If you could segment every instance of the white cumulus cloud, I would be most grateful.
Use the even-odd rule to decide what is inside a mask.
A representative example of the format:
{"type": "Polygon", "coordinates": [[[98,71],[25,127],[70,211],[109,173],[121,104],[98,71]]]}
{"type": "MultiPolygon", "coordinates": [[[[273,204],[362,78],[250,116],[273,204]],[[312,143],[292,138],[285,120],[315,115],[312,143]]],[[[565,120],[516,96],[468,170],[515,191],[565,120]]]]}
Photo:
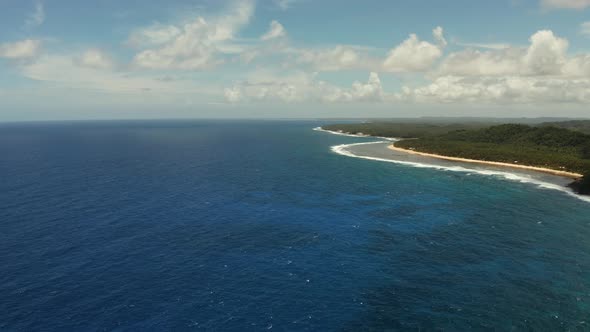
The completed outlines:
{"type": "Polygon", "coordinates": [[[195,70],[211,68],[223,62],[218,56],[228,49],[224,44],[234,39],[238,30],[250,21],[254,10],[254,3],[250,1],[235,1],[226,14],[207,20],[202,17],[176,28],[181,32],[176,34],[174,28],[167,28],[171,38],[156,47],[147,49],[137,54],[134,59],[134,64],[139,67],[154,69],[182,69],[195,70]]]}
{"type": "Polygon", "coordinates": [[[569,44],[567,40],[555,36],[552,31],[546,30],[542,30],[534,34],[530,39],[530,45],[523,59],[525,68],[532,74],[544,75],[549,74],[560,74],[562,68],[566,61],[566,54],[569,44]]]}
{"type": "Polygon", "coordinates": [[[505,49],[480,51],[471,48],[449,54],[435,71],[431,83],[414,88],[406,87],[396,96],[400,99],[421,102],[461,103],[470,102],[480,102],[514,104],[521,103],[531,104],[538,103],[590,103],[590,54],[577,54],[573,56],[568,55],[568,41],[555,35],[551,30],[540,30],[531,36],[527,47],[510,47],[505,49]]]}
{"type": "Polygon", "coordinates": [[[269,30],[262,36],[261,35],[261,40],[265,40],[263,41],[279,38],[286,36],[286,32],[283,26],[278,21],[274,20],[273,20],[270,24],[269,30]]]}
{"type": "Polygon", "coordinates": [[[93,56],[88,58],[95,58],[90,63],[82,64],[79,57],[66,54],[58,55],[44,55],[20,67],[23,75],[29,79],[51,83],[53,87],[64,88],[68,91],[75,90],[106,92],[113,95],[142,95],[146,97],[163,98],[173,98],[180,95],[185,96],[200,94],[211,94],[213,90],[217,91],[218,87],[208,84],[200,85],[191,81],[177,81],[167,80],[140,73],[118,71],[100,66],[96,66],[97,59],[93,56]]]}
{"type": "Polygon", "coordinates": [[[300,64],[306,64],[311,65],[314,69],[322,71],[337,71],[347,69],[357,69],[369,66],[369,59],[357,49],[351,46],[342,45],[338,45],[332,48],[318,49],[300,49],[296,50],[297,56],[296,62],[300,64]]]}
{"type": "Polygon", "coordinates": [[[383,100],[384,94],[380,79],[377,73],[371,72],[366,83],[355,81],[350,88],[341,88],[320,80],[316,79],[315,75],[311,75],[304,73],[297,73],[285,76],[277,76],[264,74],[258,77],[254,77],[249,80],[237,83],[233,87],[224,89],[224,95],[227,101],[232,103],[245,102],[268,101],[293,103],[296,102],[314,102],[337,103],[364,102],[377,102],[383,100]]]}
{"type": "Polygon", "coordinates": [[[101,51],[97,49],[89,49],[82,54],[79,58],[78,61],[81,66],[100,69],[110,69],[114,67],[114,63],[110,56],[101,51]]]}
{"type": "Polygon", "coordinates": [[[141,47],[159,45],[172,41],[176,37],[181,33],[181,29],[173,25],[165,25],[157,23],[150,26],[137,29],[132,32],[128,40],[128,44],[135,47],[141,47]]]}
{"type": "Polygon", "coordinates": [[[441,63],[435,73],[440,76],[448,75],[455,76],[567,76],[572,77],[588,75],[588,68],[590,64],[588,55],[581,54],[572,57],[567,54],[569,44],[567,40],[557,36],[551,30],[541,30],[530,36],[528,47],[510,47],[502,49],[481,51],[470,48],[449,54],[441,63]]]}
{"type": "Polygon", "coordinates": [[[498,50],[481,51],[470,48],[449,54],[442,62],[437,70],[437,74],[442,75],[480,76],[487,76],[510,75],[520,71],[521,63],[521,59],[524,53],[523,50],[509,48],[498,50]]]}
{"type": "Polygon", "coordinates": [[[0,44],[0,57],[12,59],[23,59],[35,57],[38,53],[40,49],[41,43],[39,40],[27,39],[21,41],[5,43],[0,44]]]}
{"type": "Polygon", "coordinates": [[[403,100],[438,103],[464,103],[468,102],[509,104],[522,103],[532,104],[539,103],[590,103],[590,79],[576,79],[572,80],[560,78],[521,77],[517,76],[497,77],[469,77],[445,76],[438,78],[428,85],[412,89],[406,87],[398,97],[403,100]]]}
{"type": "Polygon", "coordinates": [[[390,72],[415,72],[428,70],[443,54],[443,50],[446,45],[446,41],[443,35],[443,30],[440,26],[433,30],[433,35],[437,43],[435,44],[421,40],[414,34],[410,34],[409,38],[390,51],[383,63],[383,70],[390,72]]]}
{"type": "Polygon", "coordinates": [[[384,93],[379,75],[375,72],[371,72],[368,81],[364,83],[357,81],[353,83],[351,88],[345,89],[328,85],[324,82],[320,82],[322,94],[320,100],[326,102],[378,102],[382,101],[384,97],[384,93]]]}

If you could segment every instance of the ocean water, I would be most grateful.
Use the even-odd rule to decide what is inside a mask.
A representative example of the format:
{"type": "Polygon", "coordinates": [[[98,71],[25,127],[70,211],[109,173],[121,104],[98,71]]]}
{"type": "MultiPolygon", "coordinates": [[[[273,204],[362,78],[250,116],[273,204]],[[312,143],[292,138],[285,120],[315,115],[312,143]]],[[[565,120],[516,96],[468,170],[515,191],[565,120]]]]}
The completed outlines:
{"type": "Polygon", "coordinates": [[[590,203],[551,187],[551,179],[522,180],[524,175],[510,177],[482,171],[465,172],[356,158],[360,154],[383,153],[347,150],[351,157],[333,150],[338,145],[368,142],[372,139],[340,136],[312,130],[323,122],[254,121],[132,121],[10,124],[0,126],[0,331],[104,331],[169,330],[240,331],[485,330],[590,331],[590,203]]]}

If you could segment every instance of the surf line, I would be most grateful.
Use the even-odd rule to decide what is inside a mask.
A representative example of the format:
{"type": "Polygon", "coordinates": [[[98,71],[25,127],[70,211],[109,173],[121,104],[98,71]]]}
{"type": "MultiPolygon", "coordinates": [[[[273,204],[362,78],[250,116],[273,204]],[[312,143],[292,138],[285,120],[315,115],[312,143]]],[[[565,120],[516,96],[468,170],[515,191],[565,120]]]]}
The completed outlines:
{"type": "MultiPolygon", "coordinates": [[[[432,164],[413,162],[359,155],[356,155],[347,149],[355,146],[387,143],[400,140],[392,138],[384,138],[385,140],[337,145],[331,146],[331,151],[340,155],[349,157],[382,162],[386,162],[418,168],[434,169],[442,171],[447,171],[478,175],[483,176],[490,176],[510,181],[534,185],[541,189],[556,190],[576,198],[585,202],[590,203],[590,197],[579,195],[572,191],[568,188],[560,185],[539,180],[525,175],[493,170],[467,168],[463,166],[445,166],[432,164]]],[[[319,127],[313,129],[315,130],[337,135],[353,137],[370,138],[373,136],[348,134],[326,130],[319,127]]]]}
{"type": "MultiPolygon", "coordinates": [[[[312,129],[315,131],[318,131],[332,134],[342,136],[352,137],[363,138],[377,138],[385,140],[391,142],[399,141],[399,139],[395,138],[385,137],[375,136],[355,134],[351,134],[337,131],[333,131],[324,129],[321,127],[317,127],[312,129]]],[[[371,142],[374,143],[378,143],[376,142],[371,142]]]]}

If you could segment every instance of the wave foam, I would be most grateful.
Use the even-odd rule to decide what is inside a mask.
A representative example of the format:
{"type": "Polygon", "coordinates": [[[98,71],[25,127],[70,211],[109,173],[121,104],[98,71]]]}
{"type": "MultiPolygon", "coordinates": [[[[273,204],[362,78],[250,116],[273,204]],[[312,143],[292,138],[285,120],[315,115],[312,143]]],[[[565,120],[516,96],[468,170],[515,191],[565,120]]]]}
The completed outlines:
{"type": "Polygon", "coordinates": [[[586,202],[590,203],[590,197],[582,196],[577,194],[565,187],[555,184],[543,181],[524,174],[519,174],[507,172],[491,170],[469,168],[461,166],[445,166],[432,164],[404,161],[366,156],[356,155],[346,149],[354,146],[374,144],[385,143],[389,141],[374,141],[370,142],[348,144],[336,145],[331,147],[332,151],[338,154],[350,157],[399,164],[419,168],[427,168],[448,171],[488,176],[493,176],[502,179],[517,182],[531,184],[535,185],[539,188],[559,191],[586,202]]]}
{"type": "Polygon", "coordinates": [[[353,137],[362,138],[379,138],[384,139],[388,141],[399,141],[399,139],[387,137],[372,136],[368,135],[364,135],[352,134],[335,131],[328,130],[324,129],[321,127],[317,127],[312,129],[315,131],[319,131],[341,136],[353,137]]]}

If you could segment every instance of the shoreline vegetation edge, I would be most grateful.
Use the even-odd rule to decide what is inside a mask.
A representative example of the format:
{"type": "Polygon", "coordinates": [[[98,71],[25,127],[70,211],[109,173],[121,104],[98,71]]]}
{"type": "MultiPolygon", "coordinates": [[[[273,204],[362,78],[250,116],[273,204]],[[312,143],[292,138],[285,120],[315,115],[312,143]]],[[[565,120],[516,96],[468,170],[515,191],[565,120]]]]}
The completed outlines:
{"type": "Polygon", "coordinates": [[[583,178],[583,174],[572,172],[558,170],[536,166],[489,161],[456,157],[434,154],[396,147],[394,143],[404,140],[408,140],[410,139],[392,138],[381,137],[363,134],[357,134],[340,131],[327,130],[322,127],[317,127],[313,129],[340,135],[366,138],[371,137],[378,138],[382,138],[394,140],[391,145],[388,145],[388,149],[394,151],[434,158],[443,160],[468,163],[492,166],[497,166],[517,169],[530,170],[548,174],[570,178],[575,180],[579,180],[583,178]]]}
{"type": "Polygon", "coordinates": [[[578,173],[557,170],[535,166],[517,164],[513,164],[502,162],[498,162],[464,158],[440,155],[396,147],[394,143],[388,146],[388,149],[395,151],[416,155],[450,161],[460,162],[493,166],[497,166],[513,168],[517,169],[530,170],[575,179],[579,179],[583,177],[583,175],[578,173]]]}

